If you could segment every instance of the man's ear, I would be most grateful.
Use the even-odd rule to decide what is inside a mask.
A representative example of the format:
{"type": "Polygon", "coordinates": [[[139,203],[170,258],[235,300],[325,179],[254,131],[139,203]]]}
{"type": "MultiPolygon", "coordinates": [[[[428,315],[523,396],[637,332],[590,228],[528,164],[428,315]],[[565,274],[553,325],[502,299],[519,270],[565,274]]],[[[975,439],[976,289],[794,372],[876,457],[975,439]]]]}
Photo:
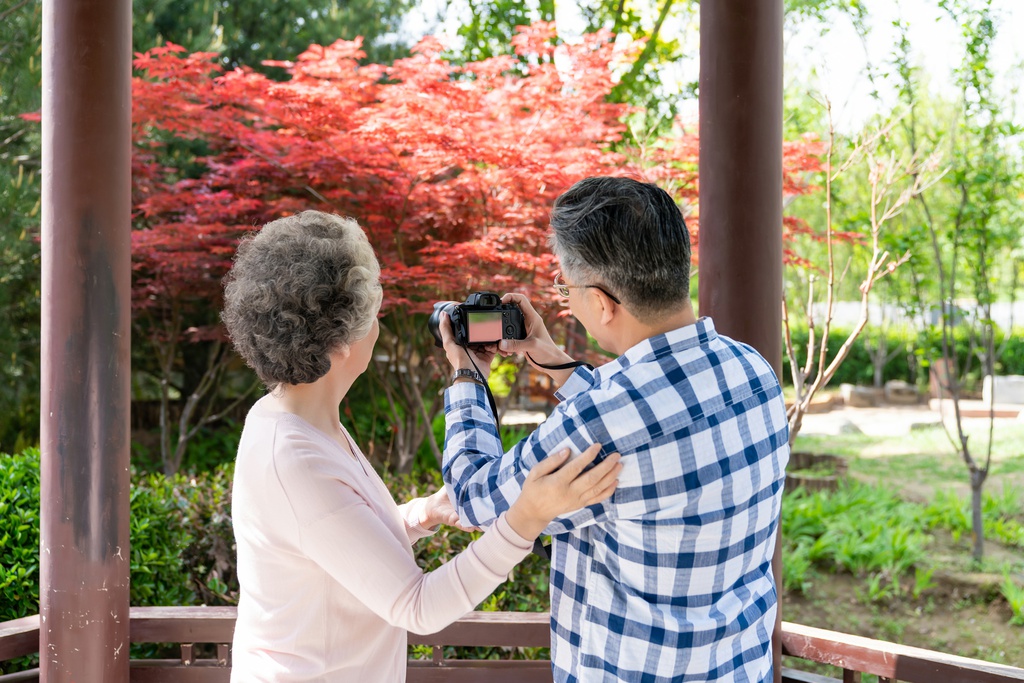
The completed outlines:
{"type": "Polygon", "coordinates": [[[617,304],[601,290],[590,290],[593,295],[597,297],[597,302],[600,308],[600,320],[601,324],[606,326],[610,324],[616,316],[621,313],[617,304]]]}

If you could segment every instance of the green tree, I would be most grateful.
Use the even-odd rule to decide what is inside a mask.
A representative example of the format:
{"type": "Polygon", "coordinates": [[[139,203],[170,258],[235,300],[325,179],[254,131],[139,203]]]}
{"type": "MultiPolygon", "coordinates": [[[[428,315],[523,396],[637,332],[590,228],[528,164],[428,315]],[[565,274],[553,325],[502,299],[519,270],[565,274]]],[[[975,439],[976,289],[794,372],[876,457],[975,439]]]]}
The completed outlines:
{"type": "Polygon", "coordinates": [[[962,61],[956,73],[957,101],[937,106],[912,61],[906,23],[899,23],[900,40],[889,68],[898,79],[900,100],[904,109],[902,145],[914,154],[923,148],[942,147],[950,169],[938,193],[917,197],[913,212],[908,212],[903,231],[892,244],[924,244],[926,253],[913,260],[904,292],[926,326],[934,316],[939,338],[938,349],[922,349],[933,369],[933,378],[950,405],[954,419],[946,434],[968,470],[972,495],[973,557],[979,562],[985,553],[981,495],[991,465],[991,440],[984,454],[974,450],[965,432],[961,405],[971,381],[994,373],[1001,350],[996,344],[1000,332],[992,318],[992,304],[1000,297],[1014,298],[1019,264],[1013,257],[1022,240],[1020,196],[1021,192],[1020,127],[1011,120],[1004,102],[996,93],[991,54],[999,19],[990,0],[942,0],[938,6],[961,28],[962,61]],[[961,334],[968,337],[973,352],[964,356],[957,353],[954,339],[961,334]]]}
{"type": "Polygon", "coordinates": [[[228,0],[133,0],[133,41],[135,52],[141,52],[168,41],[181,45],[190,51],[210,51],[219,53],[225,65],[231,67],[243,65],[260,70],[262,61],[290,59],[312,44],[328,45],[338,39],[363,38],[367,61],[388,63],[409,51],[395,38],[403,15],[410,7],[413,0],[250,0],[246,2],[232,2],[228,0]]]}
{"type": "MultiPolygon", "coordinates": [[[[540,0],[532,6],[522,0],[462,0],[468,4],[467,17],[456,33],[466,42],[456,61],[461,63],[479,61],[495,56],[509,54],[510,42],[517,26],[526,26],[538,21],[549,22],[554,21],[555,4],[554,0],[540,0]]],[[[453,8],[454,3],[449,0],[449,9],[453,8]]]]}
{"type": "Polygon", "coordinates": [[[0,226],[0,372],[6,379],[0,386],[0,451],[14,452],[37,442],[39,415],[39,299],[40,277],[39,222],[39,170],[41,145],[38,124],[24,120],[20,114],[39,110],[41,99],[40,27],[41,23],[41,6],[38,0],[24,0],[0,10],[0,215],[5,216],[0,226]]]}
{"type": "MultiPolygon", "coordinates": [[[[627,69],[617,74],[617,82],[608,100],[637,106],[641,109],[631,119],[631,131],[634,138],[668,132],[681,103],[697,96],[698,82],[687,80],[679,65],[686,63],[695,64],[698,57],[699,0],[651,0],[647,2],[632,0],[573,0],[572,6],[584,20],[580,30],[591,34],[602,29],[643,42],[641,48],[627,69]]],[[[537,21],[555,21],[557,0],[492,0],[447,0],[449,12],[459,12],[465,18],[458,32],[465,43],[456,54],[449,55],[453,62],[471,61],[509,52],[509,44],[517,26],[537,21]]],[[[862,0],[785,0],[784,9],[789,24],[816,22],[825,33],[838,15],[849,17],[860,35],[867,32],[867,12],[862,0]]]]}

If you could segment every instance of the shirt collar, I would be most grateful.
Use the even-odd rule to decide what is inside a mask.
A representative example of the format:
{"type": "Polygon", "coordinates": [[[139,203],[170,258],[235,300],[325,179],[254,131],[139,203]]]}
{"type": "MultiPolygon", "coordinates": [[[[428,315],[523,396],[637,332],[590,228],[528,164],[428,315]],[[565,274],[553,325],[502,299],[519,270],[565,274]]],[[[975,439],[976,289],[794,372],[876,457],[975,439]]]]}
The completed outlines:
{"type": "Polygon", "coordinates": [[[718,335],[711,317],[702,317],[693,323],[646,339],[631,347],[615,360],[596,368],[595,373],[599,379],[607,378],[633,365],[653,361],[665,355],[681,352],[704,345],[716,339],[718,335]]]}

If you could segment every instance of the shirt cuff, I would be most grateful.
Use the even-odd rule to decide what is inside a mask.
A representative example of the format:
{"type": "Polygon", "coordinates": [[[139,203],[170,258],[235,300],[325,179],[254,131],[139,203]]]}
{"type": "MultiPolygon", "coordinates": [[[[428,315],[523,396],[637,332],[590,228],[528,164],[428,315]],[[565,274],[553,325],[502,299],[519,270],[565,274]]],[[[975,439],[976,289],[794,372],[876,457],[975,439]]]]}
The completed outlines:
{"type": "Polygon", "coordinates": [[[410,542],[414,542],[433,534],[439,529],[440,525],[432,527],[425,527],[420,523],[422,509],[426,501],[422,498],[415,498],[407,503],[404,507],[403,516],[410,542]]]}
{"type": "Polygon", "coordinates": [[[583,366],[578,366],[563,385],[554,394],[559,401],[564,401],[582,392],[593,388],[594,382],[594,372],[590,369],[583,366]]]}
{"type": "Polygon", "coordinates": [[[445,391],[445,413],[452,410],[472,406],[479,406],[484,407],[489,411],[486,394],[482,385],[475,382],[459,382],[451,385],[445,391]]]}

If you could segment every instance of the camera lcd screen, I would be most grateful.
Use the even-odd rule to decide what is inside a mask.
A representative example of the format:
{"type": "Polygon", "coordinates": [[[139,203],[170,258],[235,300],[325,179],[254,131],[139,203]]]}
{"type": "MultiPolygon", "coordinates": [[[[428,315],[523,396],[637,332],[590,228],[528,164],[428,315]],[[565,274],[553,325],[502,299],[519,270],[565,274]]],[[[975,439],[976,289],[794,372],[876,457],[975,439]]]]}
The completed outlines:
{"type": "Polygon", "coordinates": [[[503,335],[503,316],[502,311],[489,311],[477,312],[469,311],[468,316],[468,343],[489,343],[501,340],[503,335]]]}

